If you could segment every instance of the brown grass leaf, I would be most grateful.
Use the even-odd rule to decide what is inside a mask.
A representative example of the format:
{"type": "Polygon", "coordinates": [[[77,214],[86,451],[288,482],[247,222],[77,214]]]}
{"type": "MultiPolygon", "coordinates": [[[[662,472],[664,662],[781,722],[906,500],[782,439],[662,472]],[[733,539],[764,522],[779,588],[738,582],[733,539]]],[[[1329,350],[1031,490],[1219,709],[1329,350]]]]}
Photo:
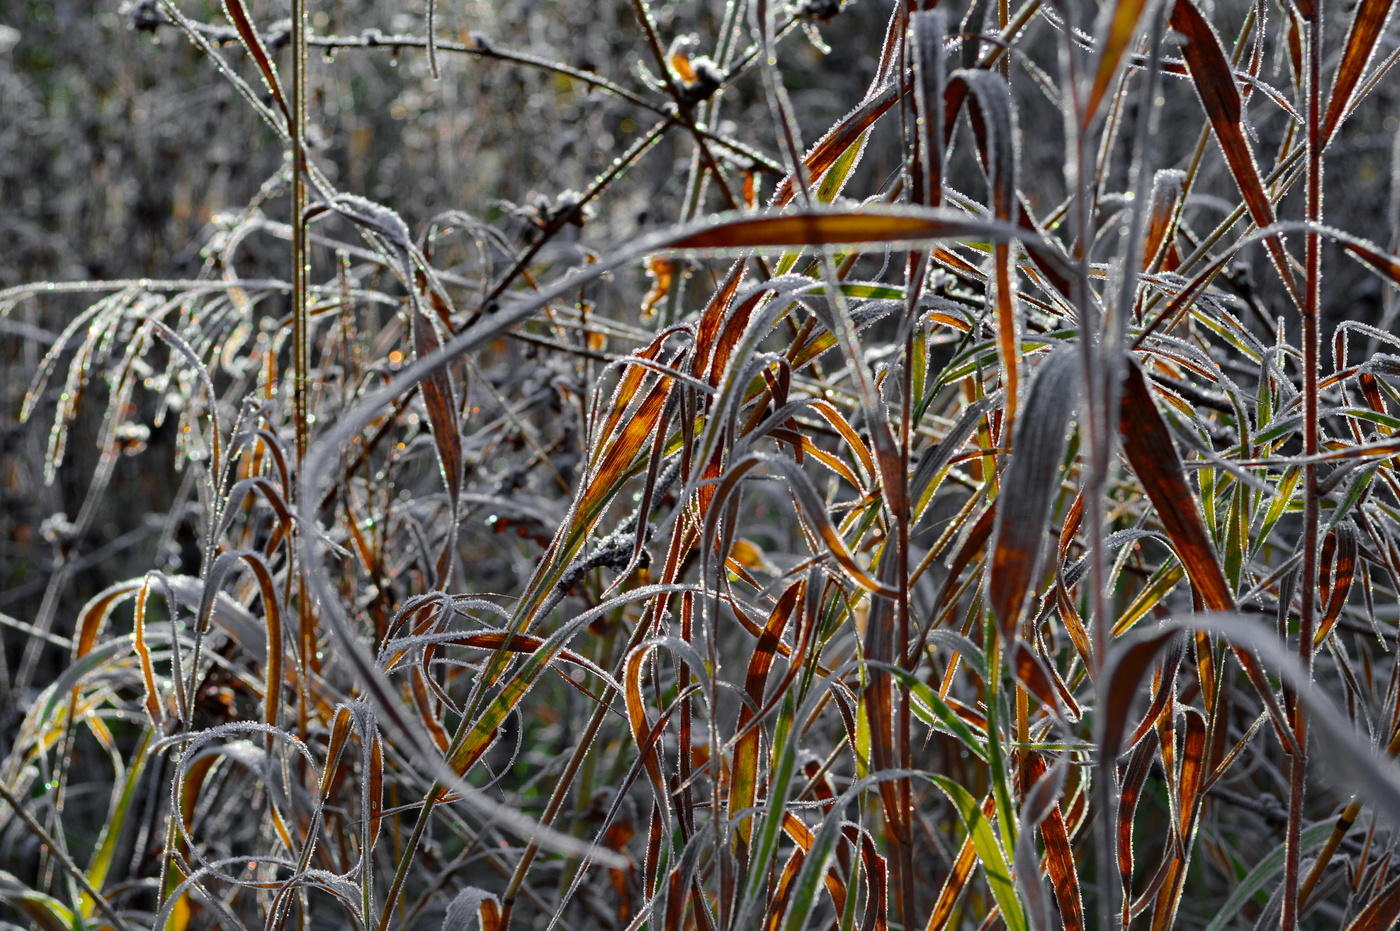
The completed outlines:
{"type": "Polygon", "coordinates": [[[1356,573],[1359,548],[1355,526],[1348,521],[1344,521],[1327,533],[1323,541],[1321,560],[1322,571],[1319,575],[1319,601],[1324,610],[1316,635],[1316,642],[1321,643],[1336,624],[1347,601],[1356,573]]]}
{"type": "Polygon", "coordinates": [[[1176,639],[1177,630],[1170,629],[1145,635],[1141,634],[1133,635],[1110,650],[1110,655],[1100,675],[1099,696],[1099,726],[1098,746],[1106,759],[1116,758],[1121,750],[1122,739],[1133,702],[1140,689],[1141,683],[1162,649],[1176,639]]]}
{"type": "Polygon", "coordinates": [[[664,248],[675,250],[704,249],[745,249],[771,247],[793,247],[871,243],[898,243],[940,240],[1005,241],[1030,238],[1026,229],[1004,222],[980,220],[950,211],[925,208],[886,208],[865,207],[851,210],[808,210],[741,217],[723,220],[669,242],[664,248]]]}
{"type": "Polygon", "coordinates": [[[1051,353],[1038,367],[1028,389],[1024,414],[1016,424],[1011,457],[1002,479],[990,578],[989,600],[1005,638],[1012,640],[1023,602],[1036,577],[1045,543],[1053,503],[1060,489],[1060,470],[1066,447],[1068,423],[1078,405],[1077,351],[1066,347],[1051,353]]]}
{"type": "Polygon", "coordinates": [[[1169,245],[1174,242],[1182,198],[1185,173],[1178,170],[1163,169],[1155,172],[1151,199],[1150,212],[1142,254],[1142,271],[1148,271],[1160,267],[1169,245]]]}
{"type": "MultiPolygon", "coordinates": [[[[1045,848],[1043,863],[1044,871],[1050,880],[1058,906],[1064,931],[1082,931],[1085,927],[1082,896],[1074,854],[1061,805],[1057,801],[1039,825],[1045,848]]],[[[1041,754],[1031,754],[1029,758],[1032,781],[1038,781],[1047,769],[1041,754]]]]}
{"type": "Polygon", "coordinates": [[[1321,129],[1322,144],[1325,148],[1342,119],[1369,62],[1373,56],[1395,0],[1361,0],[1347,35],[1344,53],[1336,75],[1321,129]]]}
{"type": "Polygon", "coordinates": [[[245,48],[256,63],[267,86],[287,122],[290,127],[293,122],[290,109],[281,87],[276,68],[240,0],[224,0],[224,10],[235,27],[245,48]]]}
{"type": "MultiPolygon", "coordinates": [[[[442,367],[419,383],[445,487],[455,516],[460,499],[464,468],[461,433],[457,415],[458,405],[456,388],[449,370],[442,367]]],[[[421,310],[415,309],[411,314],[411,326],[416,356],[421,359],[437,351],[441,345],[433,324],[421,310]]],[[[450,564],[455,536],[449,533],[436,567],[438,580],[433,588],[444,587],[450,564]]]]}
{"type": "Polygon", "coordinates": [[[1195,589],[1211,610],[1233,610],[1235,602],[1186,478],[1177,450],[1166,425],[1155,405],[1141,368],[1134,362],[1130,362],[1125,380],[1122,408],[1121,432],[1124,451],[1156,510],[1195,589]]]}
{"type": "Polygon", "coordinates": [[[1108,88],[1119,68],[1123,55],[1134,36],[1143,12],[1147,5],[1147,0],[1119,0],[1110,8],[1105,6],[1100,14],[1101,25],[1096,43],[1100,50],[1094,81],[1086,98],[1081,116],[1081,127],[1086,131],[1094,118],[1108,88]]]}
{"type": "MultiPolygon", "coordinates": [[[[803,159],[809,177],[815,183],[853,146],[861,144],[865,132],[898,101],[902,89],[895,83],[890,83],[865,99],[852,111],[834,125],[809,151],[803,159]]],[[[792,176],[788,175],[780,182],[770,202],[774,207],[790,203],[797,192],[792,176]]]]}
{"type": "Polygon", "coordinates": [[[1394,926],[1400,918],[1400,879],[1396,879],[1385,885],[1347,927],[1346,931],[1386,931],[1394,926]]]}
{"type": "MultiPolygon", "coordinates": [[[[1176,0],[1171,19],[1172,28],[1187,37],[1183,52],[1190,75],[1236,183],[1256,225],[1262,228],[1273,224],[1275,216],[1242,124],[1242,100],[1233,72],[1213,29],[1191,0],[1176,0]]],[[[1282,281],[1296,300],[1295,286],[1286,255],[1277,237],[1268,239],[1267,246],[1282,281]]]]}
{"type": "MultiPolygon", "coordinates": [[[[776,655],[776,648],[805,591],[805,580],[799,580],[787,588],[774,607],[748,665],[745,688],[751,703],[745,702],[739,711],[738,728],[743,734],[734,749],[729,810],[731,819],[745,809],[752,807],[757,796],[757,781],[761,728],[749,726],[755,717],[756,709],[763,707],[768,675],[776,655]]],[[[746,843],[752,830],[752,819],[746,816],[737,828],[746,843]]]]}
{"type": "Polygon", "coordinates": [[[1205,772],[1207,728],[1204,716],[1189,707],[1183,714],[1185,735],[1177,739],[1181,749],[1181,773],[1177,784],[1178,796],[1174,809],[1178,815],[1178,842],[1169,847],[1169,858],[1165,879],[1157,895],[1151,926],[1154,931],[1166,931],[1174,926],[1184,888],[1188,863],[1186,854],[1194,845],[1194,836],[1199,818],[1202,796],[1200,790],[1205,772]]]}
{"type": "Polygon", "coordinates": [[[1141,742],[1134,748],[1121,784],[1118,788],[1119,800],[1117,831],[1117,858],[1122,894],[1120,898],[1124,906],[1124,926],[1127,926],[1127,912],[1130,896],[1134,863],[1133,826],[1137,806],[1154,758],[1158,744],[1156,732],[1152,730],[1150,738],[1141,742]]]}

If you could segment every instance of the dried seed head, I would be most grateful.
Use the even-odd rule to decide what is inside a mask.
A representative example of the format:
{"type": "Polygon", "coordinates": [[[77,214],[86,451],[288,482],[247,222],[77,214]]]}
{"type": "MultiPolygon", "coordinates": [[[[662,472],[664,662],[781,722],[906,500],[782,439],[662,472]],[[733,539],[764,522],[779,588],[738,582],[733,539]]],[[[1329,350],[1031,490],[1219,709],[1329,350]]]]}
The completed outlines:
{"type": "Polygon", "coordinates": [[[722,86],[724,80],[722,70],[709,57],[699,56],[689,61],[690,70],[693,80],[683,83],[681,101],[686,107],[692,107],[706,100],[722,86]]]}
{"type": "Polygon", "coordinates": [[[668,51],[667,58],[668,64],[673,74],[683,86],[692,86],[696,80],[696,75],[691,62],[691,51],[700,45],[698,38],[692,34],[678,35],[672,42],[668,51]]]}

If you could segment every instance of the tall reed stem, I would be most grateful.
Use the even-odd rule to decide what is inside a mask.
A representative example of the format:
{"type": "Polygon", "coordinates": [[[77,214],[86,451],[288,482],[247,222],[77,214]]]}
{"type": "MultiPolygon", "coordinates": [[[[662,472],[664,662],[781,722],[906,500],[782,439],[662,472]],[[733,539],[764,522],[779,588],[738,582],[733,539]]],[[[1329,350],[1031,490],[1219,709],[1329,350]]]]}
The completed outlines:
{"type": "MultiPolygon", "coordinates": [[[[1315,457],[1320,449],[1319,399],[1320,389],[1320,315],[1321,241],[1318,233],[1310,229],[1305,238],[1305,300],[1301,316],[1303,352],[1304,410],[1303,425],[1304,455],[1308,458],[1304,466],[1303,556],[1298,650],[1300,662],[1310,678],[1313,666],[1320,513],[1315,457]]],[[[1321,223],[1322,213],[1321,62],[1322,17],[1321,0],[1302,0],[1296,4],[1302,17],[1308,19],[1305,76],[1307,134],[1305,215],[1310,224],[1321,223]]],[[[1280,924],[1284,931],[1294,931],[1299,923],[1300,848],[1306,786],[1308,726],[1300,707],[1295,706],[1293,725],[1300,753],[1290,759],[1290,788],[1285,845],[1285,873],[1280,924]]]]}

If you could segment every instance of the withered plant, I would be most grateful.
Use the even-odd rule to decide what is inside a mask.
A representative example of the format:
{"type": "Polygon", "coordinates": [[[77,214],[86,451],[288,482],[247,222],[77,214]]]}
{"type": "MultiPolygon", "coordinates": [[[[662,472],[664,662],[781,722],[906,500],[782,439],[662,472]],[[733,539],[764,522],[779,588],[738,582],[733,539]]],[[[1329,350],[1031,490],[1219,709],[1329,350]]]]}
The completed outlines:
{"type": "Polygon", "coordinates": [[[215,204],[188,274],[21,283],[0,292],[12,414],[5,495],[12,534],[5,635],[0,896],[11,927],[90,928],[834,929],[1392,927],[1400,916],[1400,666],[1400,430],[1399,204],[1392,0],[903,3],[599,4],[619,58],[576,57],[567,28],[542,39],[434,1],[386,19],[370,5],[332,3],[162,0],[128,5],[136,56],[176,42],[261,121],[257,145],[284,160],[246,201],[215,204]],[[97,447],[75,510],[31,526],[40,483],[59,476],[75,435],[97,447]],[[93,540],[97,520],[149,531],[148,566],[118,574],[93,540]],[[374,99],[411,131],[374,138],[374,99]],[[133,466],[165,480],[137,495],[133,466]]]}

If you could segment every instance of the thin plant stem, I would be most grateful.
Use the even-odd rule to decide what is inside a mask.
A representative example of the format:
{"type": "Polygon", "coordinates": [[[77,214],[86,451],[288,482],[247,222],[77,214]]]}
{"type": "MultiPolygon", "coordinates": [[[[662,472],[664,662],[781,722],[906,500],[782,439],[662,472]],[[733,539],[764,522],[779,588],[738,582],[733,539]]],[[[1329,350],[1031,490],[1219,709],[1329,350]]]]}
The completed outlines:
{"type": "MultiPolygon", "coordinates": [[[[1309,678],[1313,668],[1320,517],[1320,506],[1316,457],[1320,449],[1320,322],[1321,236],[1311,227],[1305,236],[1305,301],[1302,314],[1303,370],[1303,440],[1304,450],[1302,554],[1298,656],[1309,678]]],[[[1321,52],[1324,0],[1308,0],[1296,4],[1301,15],[1309,11],[1306,39],[1306,192],[1305,215],[1311,225],[1322,222],[1322,139],[1321,52]]],[[[1280,918],[1282,931],[1296,931],[1300,917],[1301,836],[1305,807],[1308,736],[1308,721],[1300,705],[1295,703],[1293,725],[1299,753],[1290,757],[1288,818],[1285,841],[1285,868],[1280,918]]]]}

